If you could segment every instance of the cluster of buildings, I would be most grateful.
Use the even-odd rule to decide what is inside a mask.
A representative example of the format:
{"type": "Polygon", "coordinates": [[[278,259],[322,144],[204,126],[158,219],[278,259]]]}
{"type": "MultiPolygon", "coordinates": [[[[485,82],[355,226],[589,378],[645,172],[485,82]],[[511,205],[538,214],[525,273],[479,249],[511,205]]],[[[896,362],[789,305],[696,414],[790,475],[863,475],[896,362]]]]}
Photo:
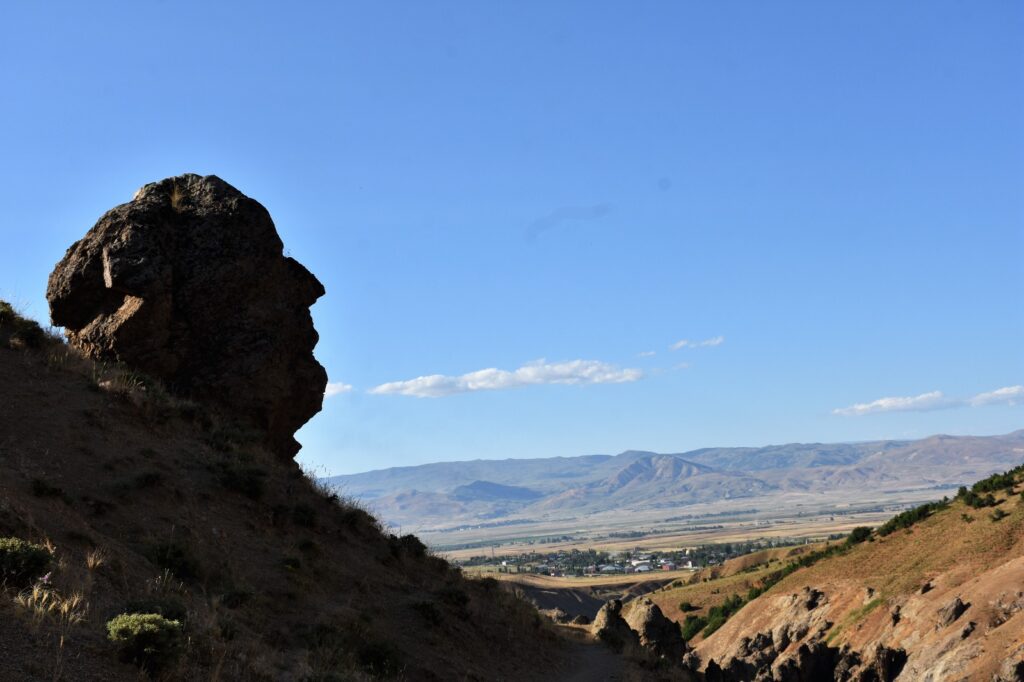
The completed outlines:
{"type": "Polygon", "coordinates": [[[584,575],[624,573],[622,574],[643,573],[654,571],[692,570],[696,570],[701,567],[694,564],[693,560],[689,558],[678,562],[666,557],[656,558],[650,555],[640,555],[627,561],[587,566],[584,570],[584,575]]]}
{"type": "Polygon", "coordinates": [[[802,544],[808,541],[804,539],[773,539],[736,543],[712,544],[674,550],[664,550],[656,551],[637,548],[631,551],[620,551],[612,552],[590,549],[581,550],[577,549],[546,552],[532,552],[498,557],[478,556],[459,562],[465,566],[478,566],[504,573],[528,573],[548,575],[557,577],[617,574],[640,574],[654,572],[680,570],[694,570],[720,564],[728,559],[764,548],[802,544]]]}

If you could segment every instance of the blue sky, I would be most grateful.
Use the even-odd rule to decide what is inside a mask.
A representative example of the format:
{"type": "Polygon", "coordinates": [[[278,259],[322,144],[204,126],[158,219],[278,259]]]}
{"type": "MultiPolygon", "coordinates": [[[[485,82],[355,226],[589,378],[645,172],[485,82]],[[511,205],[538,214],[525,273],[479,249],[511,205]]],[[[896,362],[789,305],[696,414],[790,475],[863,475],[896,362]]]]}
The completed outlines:
{"type": "Polygon", "coordinates": [[[321,340],[317,353],[338,391],[300,435],[302,461],[335,474],[450,459],[552,456],[640,449],[676,451],[705,446],[923,436],[934,433],[1002,433],[1024,426],[1024,52],[1024,4],[939,2],[469,3],[149,2],[4,3],[0,11],[0,127],[2,139],[0,294],[45,319],[45,278],[66,247],[143,183],[184,172],[215,173],[268,207],[289,250],[323,281],[329,293],[313,309],[321,340]]]}

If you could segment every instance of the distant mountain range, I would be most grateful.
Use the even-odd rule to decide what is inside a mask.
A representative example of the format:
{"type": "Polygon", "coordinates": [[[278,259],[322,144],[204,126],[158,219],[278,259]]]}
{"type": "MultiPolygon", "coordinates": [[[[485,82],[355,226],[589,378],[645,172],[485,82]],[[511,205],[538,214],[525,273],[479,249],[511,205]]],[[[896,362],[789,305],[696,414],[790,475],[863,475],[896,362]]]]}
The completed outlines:
{"type": "Polygon", "coordinates": [[[760,498],[792,492],[826,492],[870,487],[874,490],[920,489],[965,484],[1024,462],[1024,429],[1002,436],[978,437],[934,436],[920,440],[825,444],[791,444],[752,448],[707,448],[673,455],[633,450],[614,455],[445,462],[332,477],[324,481],[347,496],[363,501],[388,524],[423,527],[442,526],[457,523],[483,523],[494,519],[549,518],[564,513],[595,513],[614,509],[631,510],[673,508],[722,499],[760,498]]]}

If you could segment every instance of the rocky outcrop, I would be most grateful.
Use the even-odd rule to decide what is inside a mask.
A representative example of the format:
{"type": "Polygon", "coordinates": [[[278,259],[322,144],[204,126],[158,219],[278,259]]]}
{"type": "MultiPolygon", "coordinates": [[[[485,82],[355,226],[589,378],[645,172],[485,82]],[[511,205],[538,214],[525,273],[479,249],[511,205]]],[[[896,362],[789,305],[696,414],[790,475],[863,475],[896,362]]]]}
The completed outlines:
{"type": "Polygon", "coordinates": [[[952,602],[938,610],[938,621],[936,627],[938,629],[951,625],[971,606],[961,601],[960,597],[956,597],[952,602]]]}
{"type": "Polygon", "coordinates": [[[327,374],[312,355],[318,339],[308,308],[325,292],[320,282],[298,262],[283,254],[283,245],[266,208],[218,178],[189,174],[146,185],[129,202],[109,210],[83,238],[71,247],[50,276],[47,293],[53,324],[64,327],[70,343],[92,358],[120,362],[163,381],[173,393],[214,406],[266,433],[266,443],[283,457],[293,457],[300,447],[293,437],[296,430],[321,409],[327,374]]]}
{"type": "Polygon", "coordinates": [[[675,662],[680,662],[687,649],[678,624],[664,616],[659,606],[647,598],[640,598],[632,607],[625,620],[629,627],[638,634],[640,645],[646,648],[659,657],[675,662]]]}
{"type": "Polygon", "coordinates": [[[773,630],[736,638],[728,648],[729,653],[718,660],[710,659],[704,671],[707,682],[792,682],[812,680],[834,680],[838,682],[891,682],[900,674],[908,659],[905,651],[880,645],[864,654],[845,645],[841,647],[829,643],[833,624],[827,617],[831,610],[829,597],[824,591],[805,586],[801,591],[774,599],[778,612],[778,624],[773,630]]]}
{"type": "Polygon", "coordinates": [[[1024,682],[1024,645],[1020,645],[1004,662],[994,675],[992,682],[1024,682]]]}
{"type": "Polygon", "coordinates": [[[600,640],[604,642],[617,651],[621,651],[630,646],[639,646],[639,637],[622,616],[622,602],[616,599],[607,602],[600,608],[591,626],[591,632],[600,640]]]}

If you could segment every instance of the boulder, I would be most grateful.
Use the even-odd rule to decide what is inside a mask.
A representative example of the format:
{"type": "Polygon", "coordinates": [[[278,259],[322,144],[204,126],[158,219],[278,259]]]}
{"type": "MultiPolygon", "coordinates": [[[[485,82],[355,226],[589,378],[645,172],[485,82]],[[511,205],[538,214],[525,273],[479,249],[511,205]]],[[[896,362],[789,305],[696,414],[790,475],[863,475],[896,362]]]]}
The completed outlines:
{"type": "Polygon", "coordinates": [[[607,602],[602,606],[595,617],[591,626],[591,632],[599,639],[615,650],[620,652],[629,646],[636,647],[639,643],[639,638],[636,632],[631,629],[622,615],[622,601],[615,599],[607,602]]]}
{"type": "Polygon", "coordinates": [[[648,649],[658,656],[679,663],[686,652],[686,644],[682,637],[679,625],[665,616],[658,605],[646,598],[641,598],[634,603],[625,620],[628,626],[638,634],[640,645],[648,649]]]}
{"type": "Polygon", "coordinates": [[[188,174],[145,185],[131,201],[109,210],[84,237],[72,246],[50,275],[47,293],[53,323],[64,328],[70,344],[91,358],[122,363],[161,380],[173,394],[201,402],[247,422],[265,434],[266,444],[285,459],[295,456],[300,447],[293,437],[296,430],[321,409],[327,376],[312,354],[318,339],[308,308],[325,293],[322,285],[305,267],[283,253],[283,245],[266,208],[217,177],[188,174]]]}
{"type": "Polygon", "coordinates": [[[938,610],[938,621],[935,629],[940,629],[953,623],[970,607],[970,603],[963,603],[960,598],[956,597],[952,602],[938,610]]]}

